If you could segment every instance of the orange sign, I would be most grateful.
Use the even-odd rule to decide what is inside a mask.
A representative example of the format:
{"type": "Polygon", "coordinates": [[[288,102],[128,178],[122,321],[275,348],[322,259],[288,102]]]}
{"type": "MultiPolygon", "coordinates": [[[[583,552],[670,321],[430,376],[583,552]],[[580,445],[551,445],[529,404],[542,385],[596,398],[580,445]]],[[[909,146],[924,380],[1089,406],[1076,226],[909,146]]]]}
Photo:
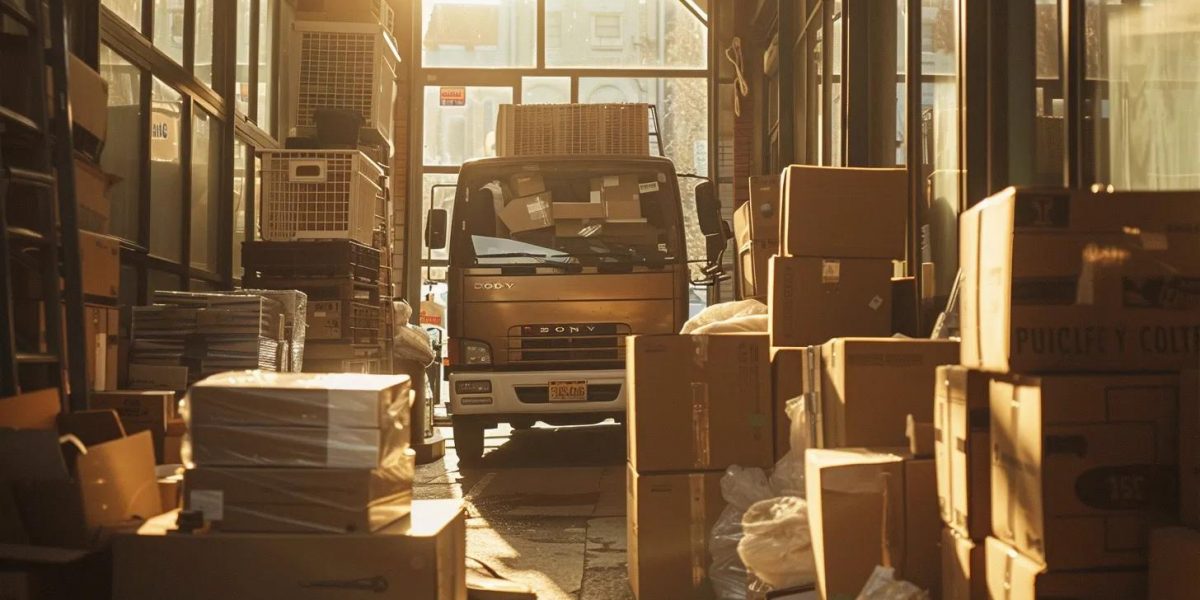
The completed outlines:
{"type": "Polygon", "coordinates": [[[466,91],[465,87],[457,86],[452,87],[443,87],[439,88],[440,106],[465,106],[466,102],[466,91]]]}

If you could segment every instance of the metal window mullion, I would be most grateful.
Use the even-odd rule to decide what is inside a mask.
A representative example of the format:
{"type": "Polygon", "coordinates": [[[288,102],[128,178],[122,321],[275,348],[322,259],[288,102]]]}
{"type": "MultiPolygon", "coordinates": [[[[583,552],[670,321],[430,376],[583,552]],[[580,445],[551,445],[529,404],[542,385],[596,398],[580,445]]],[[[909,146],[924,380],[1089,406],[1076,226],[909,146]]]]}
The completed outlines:
{"type": "MultiPolygon", "coordinates": [[[[258,91],[260,83],[258,79],[259,53],[258,47],[260,43],[259,29],[261,16],[261,7],[265,0],[250,0],[251,6],[248,28],[248,67],[247,80],[249,84],[248,95],[247,117],[258,124],[258,91]]],[[[236,96],[239,91],[235,89],[230,104],[236,107],[236,96]]],[[[235,72],[236,70],[236,52],[235,54],[235,72]]],[[[269,128],[265,127],[261,128],[265,130],[269,128]]]]}
{"type": "Polygon", "coordinates": [[[821,159],[820,164],[825,165],[832,165],[832,51],[832,45],[831,41],[833,2],[822,2],[820,9],[822,13],[822,20],[821,57],[822,61],[821,92],[822,120],[818,125],[822,130],[820,155],[821,159]]]}
{"type": "Polygon", "coordinates": [[[778,123],[775,136],[780,165],[794,163],[796,154],[794,132],[796,125],[793,112],[784,107],[793,105],[788,100],[793,91],[794,71],[792,63],[793,55],[783,49],[793,46],[792,40],[798,37],[797,31],[798,17],[795,4],[791,2],[781,1],[778,7],[778,33],[777,56],[778,66],[775,77],[776,83],[776,99],[778,123]]]}
{"type": "MultiPolygon", "coordinates": [[[[181,214],[181,259],[176,272],[186,275],[190,269],[191,263],[191,229],[192,191],[192,156],[194,128],[193,123],[195,106],[191,98],[185,95],[182,105],[182,115],[180,127],[180,152],[182,205],[181,214]]],[[[185,282],[185,289],[190,289],[190,282],[185,282]]]]}
{"type": "Polygon", "coordinates": [[[1084,123],[1083,97],[1086,61],[1085,46],[1085,0],[1059,0],[1060,40],[1060,77],[1064,101],[1064,184],[1069,187],[1079,187],[1083,185],[1082,134],[1084,123]]]}
{"type": "Polygon", "coordinates": [[[546,67],[546,41],[545,30],[546,0],[537,0],[536,11],[536,22],[535,26],[536,36],[536,65],[539,70],[544,70],[546,67]]]}
{"type": "MultiPolygon", "coordinates": [[[[920,253],[919,224],[919,207],[926,204],[925,193],[922,127],[922,0],[907,0],[906,47],[906,151],[909,185],[909,200],[907,229],[908,235],[906,265],[906,275],[916,277],[918,290],[921,285],[921,270],[918,265],[920,253]]],[[[920,310],[918,312],[918,331],[926,330],[920,310]]]]}

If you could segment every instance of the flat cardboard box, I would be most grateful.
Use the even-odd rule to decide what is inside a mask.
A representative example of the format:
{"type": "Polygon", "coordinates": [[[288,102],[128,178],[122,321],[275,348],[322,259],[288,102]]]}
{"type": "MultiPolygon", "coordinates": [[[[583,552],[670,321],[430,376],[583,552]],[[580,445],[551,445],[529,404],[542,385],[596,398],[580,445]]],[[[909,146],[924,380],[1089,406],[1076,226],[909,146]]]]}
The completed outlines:
{"type": "Polygon", "coordinates": [[[642,186],[646,185],[645,192],[658,191],[659,187],[657,182],[640,184],[638,175],[631,174],[608,176],[592,180],[592,191],[600,191],[600,197],[605,206],[606,218],[612,220],[637,219],[642,218],[641,201],[642,186]]]}
{"type": "Polygon", "coordinates": [[[0,399],[0,428],[17,429],[56,430],[57,426],[57,418],[62,408],[62,402],[58,388],[47,388],[0,399]]]}
{"type": "Polygon", "coordinates": [[[1094,600],[1135,600],[1147,598],[1147,579],[1145,570],[1135,569],[1105,569],[1074,571],[1046,571],[1045,566],[1024,555],[995,538],[989,537],[986,541],[986,572],[987,598],[1010,600],[1037,600],[1062,598],[1094,600]]]}
{"type": "Polygon", "coordinates": [[[957,365],[944,365],[937,367],[934,410],[935,420],[935,455],[938,472],[938,501],[943,521],[968,539],[981,541],[991,534],[991,482],[989,374],[957,365]]]}
{"type": "Polygon", "coordinates": [[[885,446],[907,446],[906,427],[908,415],[912,415],[917,422],[927,423],[933,420],[934,377],[937,366],[953,361],[958,355],[957,341],[892,338],[837,338],[823,345],[822,356],[820,405],[824,447],[885,446]]]}
{"type": "Polygon", "coordinates": [[[948,526],[942,529],[941,547],[942,561],[941,566],[942,582],[941,586],[942,600],[988,600],[986,576],[986,547],[983,541],[977,543],[957,533],[948,526]]]}
{"type": "Polygon", "coordinates": [[[770,372],[767,336],[758,334],[691,335],[632,335],[626,343],[628,454],[630,464],[641,474],[669,471],[704,470],[722,470],[732,465],[766,468],[774,464],[770,372]]]}
{"type": "Polygon", "coordinates": [[[1200,562],[1200,531],[1183,527],[1158,528],[1151,532],[1150,542],[1149,581],[1149,597],[1158,600],[1191,600],[1195,598],[1200,587],[1200,569],[1196,569],[1200,562]]]}
{"type": "Polygon", "coordinates": [[[606,215],[605,207],[603,203],[595,202],[560,202],[552,203],[552,209],[553,217],[556,222],[566,220],[595,219],[603,219],[606,215]]]}
{"type": "Polygon", "coordinates": [[[119,329],[120,311],[114,307],[86,304],[84,308],[86,375],[90,390],[95,391],[114,390],[118,385],[119,363],[118,355],[119,349],[119,329]]]}
{"type": "Polygon", "coordinates": [[[376,533],[313,534],[309,533],[265,534],[224,533],[218,534],[167,534],[174,529],[176,513],[166,513],[145,524],[136,534],[118,535],[113,544],[114,598],[125,600],[159,600],[167,589],[174,600],[210,600],[214,598],[287,598],[291,600],[326,600],[334,597],[387,594],[434,600],[465,600],[465,514],[460,500],[414,501],[411,515],[376,533]]]}
{"type": "Polygon", "coordinates": [[[157,461],[161,464],[164,458],[163,448],[168,422],[174,415],[175,393],[171,391],[149,391],[126,390],[124,391],[93,391],[89,396],[89,407],[96,409],[111,409],[117,412],[126,431],[131,434],[147,430],[152,435],[157,461]]]}
{"type": "Polygon", "coordinates": [[[408,375],[365,375],[338,373],[281,373],[257,371],[222,372],[196,383],[189,391],[192,426],[292,426],[297,427],[390,429],[398,426],[408,429],[408,407],[411,402],[411,381],[408,375]]]}
{"type": "Polygon", "coordinates": [[[128,370],[128,388],[133,389],[166,390],[183,391],[188,388],[188,367],[183,366],[154,365],[131,363],[128,370]]]}
{"type": "Polygon", "coordinates": [[[712,598],[706,571],[711,561],[707,548],[711,529],[725,506],[720,487],[721,472],[700,472],[648,475],[639,473],[630,464],[627,468],[627,559],[629,581],[634,597],[640,600],[656,600],[670,598],[712,598]]]}
{"type": "Polygon", "coordinates": [[[103,145],[107,136],[108,116],[107,112],[108,90],[108,83],[99,73],[91,68],[83,61],[73,54],[69,54],[69,83],[68,94],[72,118],[75,125],[87,131],[103,145]]]}
{"type": "Polygon", "coordinates": [[[1200,311],[1195,310],[1188,282],[1200,276],[1200,213],[1194,210],[1200,195],[1195,192],[1100,193],[1008,188],[962,214],[960,251],[963,276],[960,297],[963,365],[995,372],[1042,373],[1050,372],[1173,371],[1194,366],[1200,356],[1200,311]]]}
{"type": "Polygon", "coordinates": [[[812,541],[818,577],[818,590],[822,598],[856,598],[876,565],[894,566],[898,577],[931,591],[932,597],[939,597],[941,555],[938,548],[941,527],[937,513],[934,479],[935,471],[932,460],[907,458],[904,454],[905,448],[888,449],[845,448],[841,449],[811,449],[806,454],[806,483],[812,541]]]}
{"type": "Polygon", "coordinates": [[[526,172],[512,175],[509,179],[509,184],[513,197],[524,197],[536,195],[546,191],[545,183],[541,174],[536,172],[526,172]]]}
{"type": "Polygon", "coordinates": [[[120,242],[117,238],[86,231],[79,231],[82,281],[83,292],[86,295],[115,299],[119,296],[120,272],[120,242]]]}
{"type": "Polygon", "coordinates": [[[552,207],[553,200],[549,191],[531,196],[516,198],[508,202],[499,212],[498,217],[511,233],[517,233],[542,229],[554,226],[552,207]]]}
{"type": "Polygon", "coordinates": [[[786,167],[782,175],[781,250],[786,256],[828,256],[903,260],[906,253],[906,226],[908,210],[908,173],[904,168],[857,168],[793,165],[786,167]]]}
{"type": "Polygon", "coordinates": [[[891,336],[890,282],[894,267],[890,259],[851,259],[775,256],[770,258],[769,291],[769,325],[772,346],[797,347],[822,344],[835,337],[860,336],[891,336]]]}
{"type": "Polygon", "coordinates": [[[992,519],[993,535],[1053,570],[1140,567],[1146,565],[1149,529],[1178,521],[1179,435],[1179,377],[1175,375],[1131,375],[1065,375],[993,379],[990,383],[992,466],[992,519]]]}
{"type": "Polygon", "coordinates": [[[248,426],[242,427],[209,425],[199,426],[193,424],[189,430],[191,459],[198,466],[293,467],[321,467],[371,469],[388,464],[396,453],[403,453],[409,444],[409,431],[398,427],[388,430],[373,428],[268,427],[262,426],[248,426]]]}
{"type": "Polygon", "coordinates": [[[778,253],[778,243],[771,241],[750,241],[743,245],[739,245],[738,257],[740,269],[739,289],[740,299],[755,298],[766,299],[769,291],[770,267],[770,258],[778,253]]]}

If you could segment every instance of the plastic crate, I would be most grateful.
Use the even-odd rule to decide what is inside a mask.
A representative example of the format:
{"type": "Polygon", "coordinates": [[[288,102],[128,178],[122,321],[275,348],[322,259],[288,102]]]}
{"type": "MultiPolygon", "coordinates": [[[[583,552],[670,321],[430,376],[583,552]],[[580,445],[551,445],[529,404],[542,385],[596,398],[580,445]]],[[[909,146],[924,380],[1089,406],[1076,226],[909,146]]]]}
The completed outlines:
{"type": "Polygon", "coordinates": [[[396,73],[400,60],[394,39],[381,25],[334,22],[296,21],[293,26],[290,57],[290,81],[293,88],[289,94],[291,126],[297,135],[314,131],[316,109],[327,108],[357,111],[362,117],[366,142],[391,142],[393,105],[396,91],[396,73]]]}
{"type": "Polygon", "coordinates": [[[380,281],[382,253],[378,250],[351,240],[335,240],[330,241],[273,242],[269,241],[248,241],[243,243],[242,262],[245,271],[255,277],[302,278],[306,277],[333,278],[349,277],[366,282],[380,281]]]}
{"type": "Polygon", "coordinates": [[[262,152],[262,239],[270,241],[287,241],[333,239],[350,239],[371,246],[375,227],[375,200],[380,191],[378,184],[382,171],[379,166],[357,150],[271,150],[262,152]]]}
{"type": "Polygon", "coordinates": [[[325,22],[334,21],[379,24],[390,33],[395,34],[395,10],[389,0],[297,0],[295,12],[295,20],[325,22]]]}
{"type": "Polygon", "coordinates": [[[310,303],[306,330],[309,340],[331,340],[344,341],[355,344],[371,344],[380,339],[382,312],[379,306],[366,303],[334,300],[336,301],[319,301],[310,303]]]}

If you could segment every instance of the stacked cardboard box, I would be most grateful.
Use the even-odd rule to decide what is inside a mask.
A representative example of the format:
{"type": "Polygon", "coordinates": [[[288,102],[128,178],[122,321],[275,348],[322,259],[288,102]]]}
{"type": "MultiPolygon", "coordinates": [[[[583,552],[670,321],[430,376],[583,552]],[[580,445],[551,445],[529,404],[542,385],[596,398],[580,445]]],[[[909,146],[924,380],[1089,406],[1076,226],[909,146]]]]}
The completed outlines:
{"type": "Polygon", "coordinates": [[[734,236],[740,273],[738,298],[757,298],[765,300],[767,293],[769,258],[779,253],[780,207],[779,178],[772,176],[749,177],[749,199],[735,210],[734,217],[734,236]]]}
{"type": "Polygon", "coordinates": [[[409,449],[408,415],[412,397],[408,376],[273,373],[262,371],[227,372],[201,381],[191,388],[185,401],[190,467],[185,476],[185,509],[201,511],[216,530],[252,532],[302,532],[375,531],[408,513],[414,465],[409,449]]]}
{"type": "MultiPolygon", "coordinates": [[[[939,448],[939,491],[954,553],[943,547],[945,561],[956,567],[946,588],[960,590],[950,598],[1006,597],[1031,598],[1066,594],[1090,598],[1145,598],[1147,560],[1174,561],[1182,550],[1170,533],[1161,537],[1161,556],[1149,557],[1151,529],[1194,517],[1197,465],[1197,374],[1180,370],[1195,365],[1200,316],[1182,285],[1197,275],[1200,228],[1195,193],[1102,193],[1009,188],[965,212],[962,221],[961,365],[940,370],[937,405],[944,448],[939,448]]],[[[1150,597],[1171,598],[1163,587],[1150,597]]]]}
{"type": "Polygon", "coordinates": [[[768,342],[766,335],[733,334],[725,335],[655,335],[630,337],[627,343],[628,443],[627,513],[630,583],[637,599],[705,597],[708,593],[706,573],[710,559],[707,550],[708,534],[724,506],[719,482],[728,466],[768,467],[773,463],[768,342]]]}

